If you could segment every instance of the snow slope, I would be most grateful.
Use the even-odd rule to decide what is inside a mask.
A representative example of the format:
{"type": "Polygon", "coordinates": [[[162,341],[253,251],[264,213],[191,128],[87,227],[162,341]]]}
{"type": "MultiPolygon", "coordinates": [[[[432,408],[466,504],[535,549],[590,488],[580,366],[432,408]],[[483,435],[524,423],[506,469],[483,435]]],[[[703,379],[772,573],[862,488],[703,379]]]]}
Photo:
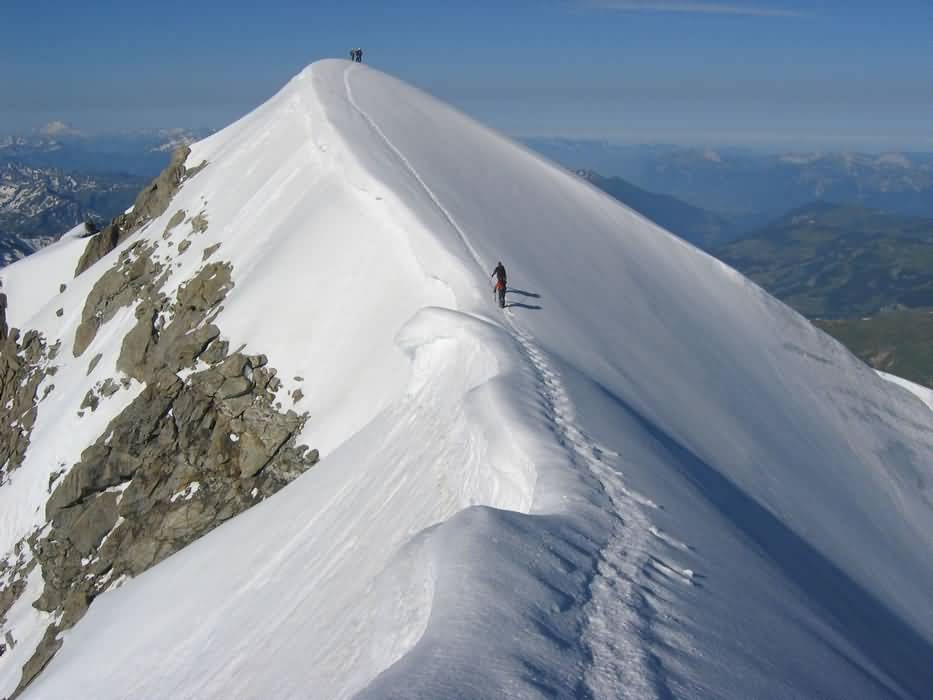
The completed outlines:
{"type": "MultiPolygon", "coordinates": [[[[319,465],[285,489],[137,578],[98,598],[25,697],[322,698],[923,697],[933,685],[933,414],[914,397],[876,375],[823,333],[729,268],[673,237],[583,181],[378,70],[329,60],[307,68],[263,107],[193,147],[188,164],[210,163],[178,193],[167,214],[137,235],[157,239],[175,208],[205,212],[211,225],[175,264],[169,290],[195,273],[204,248],[219,242],[236,284],[217,322],[232,345],[266,353],[285,381],[283,396],[301,385],[311,417],[302,439],[323,452],[319,465]],[[494,309],[487,275],[500,258],[510,270],[510,309],[494,309]]],[[[53,337],[71,338],[82,298],[98,273],[91,267],[62,296],[77,310],[55,318],[56,297],[17,318],[53,337]]],[[[110,321],[87,353],[104,352],[109,373],[132,314],[110,321]]],[[[76,361],[56,376],[61,402],[79,401],[89,379],[76,361]]],[[[11,494],[48,479],[48,458],[30,453],[11,494]]],[[[1,274],[13,309],[30,288],[20,263],[1,274]]],[[[11,542],[34,525],[25,509],[1,523],[11,542]]],[[[69,430],[65,413],[40,413],[36,430],[69,430]]],[[[80,433],[53,456],[68,461],[90,435],[80,433]]],[[[71,262],[79,255],[64,243],[46,255],[71,262]]]]}
{"type": "Polygon", "coordinates": [[[933,389],[929,388],[887,373],[879,371],[878,374],[888,381],[900,386],[916,396],[933,410],[933,389]]]}

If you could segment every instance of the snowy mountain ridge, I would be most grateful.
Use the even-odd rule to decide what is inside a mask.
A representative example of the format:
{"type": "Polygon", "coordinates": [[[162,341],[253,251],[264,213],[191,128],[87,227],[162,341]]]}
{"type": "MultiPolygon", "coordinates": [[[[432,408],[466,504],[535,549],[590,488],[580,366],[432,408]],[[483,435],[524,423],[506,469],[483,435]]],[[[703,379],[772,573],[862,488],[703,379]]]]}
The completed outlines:
{"type": "Polygon", "coordinates": [[[933,642],[932,413],[919,399],[874,374],[835,342],[731,269],[660,229],[569,173],[394,78],[343,60],[311,65],[257,111],[193,146],[170,206],[73,280],[87,243],[75,234],[0,272],[10,333],[0,357],[36,404],[12,398],[1,419],[6,437],[28,424],[28,444],[7,445],[0,497],[0,634],[14,640],[0,660],[0,697],[17,689],[24,665],[33,679],[22,697],[461,697],[920,697],[930,685],[933,642]],[[510,269],[510,308],[495,309],[487,276],[500,258],[510,269]]]}

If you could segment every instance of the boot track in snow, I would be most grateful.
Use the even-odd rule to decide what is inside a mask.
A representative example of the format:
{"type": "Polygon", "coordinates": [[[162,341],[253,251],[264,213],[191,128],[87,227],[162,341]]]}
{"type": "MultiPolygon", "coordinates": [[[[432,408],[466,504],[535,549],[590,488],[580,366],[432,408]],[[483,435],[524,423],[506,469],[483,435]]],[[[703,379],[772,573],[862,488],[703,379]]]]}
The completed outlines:
{"type": "MultiPolygon", "coordinates": [[[[653,502],[630,491],[625,485],[618,470],[610,461],[620,455],[597,444],[577,426],[572,401],[560,378],[530,334],[519,327],[512,312],[505,313],[506,324],[531,369],[555,437],[573,465],[586,470],[595,477],[614,508],[614,527],[600,551],[589,587],[589,598],[582,606],[584,625],[582,640],[593,662],[584,674],[585,693],[594,698],[643,698],[664,696],[666,688],[657,663],[644,641],[650,637],[650,607],[642,593],[645,568],[659,566],[648,553],[646,545],[655,529],[642,511],[642,507],[656,507],[653,502]]],[[[381,139],[420,186],[455,232],[477,266],[485,272],[485,268],[469,238],[410,162],[354,99],[350,79],[354,66],[349,66],[343,75],[348,102],[381,139]]],[[[690,584],[690,573],[665,567],[665,572],[690,584]]]]}

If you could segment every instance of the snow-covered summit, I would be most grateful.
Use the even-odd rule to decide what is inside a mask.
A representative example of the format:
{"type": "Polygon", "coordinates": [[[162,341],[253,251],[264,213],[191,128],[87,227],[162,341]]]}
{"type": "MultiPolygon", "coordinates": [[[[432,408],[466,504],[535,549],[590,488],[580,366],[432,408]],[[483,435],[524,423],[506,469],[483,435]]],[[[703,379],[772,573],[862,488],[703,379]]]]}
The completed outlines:
{"type": "MultiPolygon", "coordinates": [[[[933,681],[933,412],[916,397],[876,375],[830,338],[731,269],[664,231],[574,176],[410,86],[365,66],[328,60],[309,66],[264,106],[192,147],[187,166],[206,166],[182,184],[167,210],[74,280],[65,279],[84,249],[74,236],[0,273],[10,326],[41,331],[50,346],[60,339],[53,390],[39,403],[25,460],[0,488],[0,555],[45,524],[50,477],[62,478],[156,379],[132,353],[153,298],[177,302],[152,309],[153,328],[167,328],[229,273],[208,316],[184,338],[214,325],[227,346],[276,371],[273,402],[308,417],[292,442],[320,449],[321,461],[291,484],[138,576],[100,593],[23,697],[369,698],[588,697],[921,697],[933,681]],[[115,310],[99,287],[110,269],[134,281],[138,300],[115,310]],[[509,308],[495,309],[488,277],[498,259],[509,269],[509,308]],[[109,378],[126,384],[83,417],[75,416],[88,392],[109,378]],[[87,317],[87,300],[99,297],[102,315],[87,317]]],[[[43,591],[37,567],[5,624],[19,643],[0,659],[0,693],[13,689],[48,620],[27,605],[43,591]]],[[[212,371],[203,357],[178,372],[184,390],[212,371]]],[[[210,497],[200,479],[171,494],[173,504],[210,497]]]]}

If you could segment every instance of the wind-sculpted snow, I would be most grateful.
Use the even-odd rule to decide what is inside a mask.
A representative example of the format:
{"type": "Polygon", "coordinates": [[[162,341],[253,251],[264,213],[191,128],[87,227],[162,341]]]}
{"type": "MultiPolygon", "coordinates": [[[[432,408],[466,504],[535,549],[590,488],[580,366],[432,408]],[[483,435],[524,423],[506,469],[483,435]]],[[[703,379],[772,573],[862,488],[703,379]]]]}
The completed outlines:
{"type": "Polygon", "coordinates": [[[878,374],[888,381],[900,386],[916,396],[933,411],[933,389],[928,388],[889,374],[879,371],[878,374]]]}
{"type": "MultiPolygon", "coordinates": [[[[167,212],[203,213],[207,225],[186,257],[219,247],[236,280],[216,320],[233,346],[261,347],[283,378],[282,399],[301,389],[309,419],[300,439],[321,448],[322,462],[285,489],[119,588],[99,597],[24,697],[370,698],[925,697],[933,678],[933,413],[915,397],[880,378],[829,337],[726,266],[668,234],[577,178],[409,86],[363,66],[332,60],[308,67],[266,105],[192,148],[188,163],[210,165],[180,191],[167,212]],[[498,259],[510,269],[509,309],[495,309],[488,276],[498,259]]],[[[165,293],[184,280],[187,268],[167,279],[165,293]]]]}

